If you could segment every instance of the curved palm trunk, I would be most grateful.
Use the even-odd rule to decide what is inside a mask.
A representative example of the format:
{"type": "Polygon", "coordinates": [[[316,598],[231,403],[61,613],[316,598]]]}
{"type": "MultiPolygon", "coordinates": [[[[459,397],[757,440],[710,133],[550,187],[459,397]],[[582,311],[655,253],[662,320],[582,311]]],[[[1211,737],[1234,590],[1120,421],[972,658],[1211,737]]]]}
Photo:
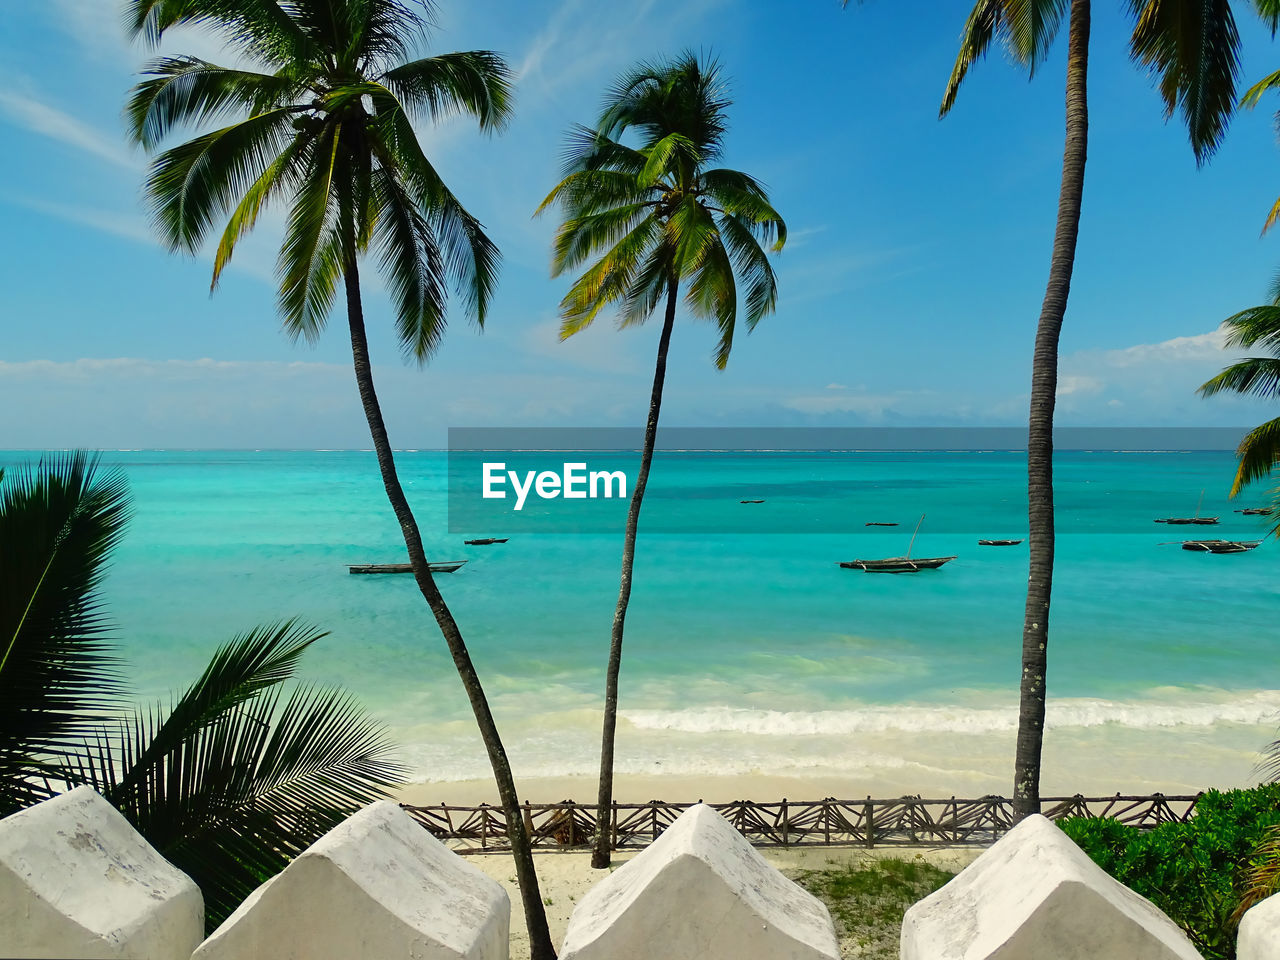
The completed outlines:
{"type": "Polygon", "coordinates": [[[366,336],[357,263],[350,257],[343,269],[355,372],[362,404],[367,419],[386,494],[399,522],[417,586],[426,600],[445,639],[472,708],[490,761],[507,823],[530,942],[531,960],[556,960],[538,884],[529,836],[524,824],[510,766],[484,692],[458,626],[430,573],[419,530],[399,481],[390,444],[374,386],[366,336]]]}
{"type": "Polygon", "coordinates": [[[630,503],[624,538],[619,593],[612,626],[610,651],[607,670],[597,817],[597,835],[591,861],[592,868],[606,869],[611,863],[611,813],[613,793],[613,776],[619,675],[625,620],[630,598],[638,521],[652,461],[664,385],[667,359],[678,299],[678,280],[673,278],[669,287],[664,324],[660,338],[640,466],[630,503]]]}
{"type": "Polygon", "coordinates": [[[1050,273],[1035,340],[1028,439],[1029,577],[1024,619],[1019,719],[1016,751],[1013,808],[1015,821],[1040,811],[1039,787],[1044,723],[1048,632],[1055,540],[1052,475],[1053,427],[1060,332],[1068,300],[1077,242],[1087,151],[1088,117],[1086,92],[1090,14],[1089,0],[1071,0],[1066,93],[1066,136],[1058,214],[1050,273]]]}

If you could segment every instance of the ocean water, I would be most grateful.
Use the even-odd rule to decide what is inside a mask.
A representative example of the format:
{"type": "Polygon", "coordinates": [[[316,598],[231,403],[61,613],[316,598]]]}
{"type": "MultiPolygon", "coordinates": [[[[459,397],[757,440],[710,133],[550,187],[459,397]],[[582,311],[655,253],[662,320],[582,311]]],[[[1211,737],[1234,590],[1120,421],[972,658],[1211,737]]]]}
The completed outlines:
{"type": "MultiPolygon", "coordinates": [[[[979,548],[977,537],[1025,537],[1024,458],[1012,453],[832,454],[725,454],[659,454],[650,488],[656,516],[697,519],[716,511],[757,511],[759,533],[679,535],[641,533],[623,662],[618,768],[636,774],[770,774],[851,781],[898,792],[1007,792],[1016,710],[1027,547],[979,548]],[[840,569],[837,560],[902,554],[920,513],[928,514],[913,554],[959,558],[937,572],[892,576],[840,569]],[[789,534],[795,514],[899,521],[902,527],[840,534],[789,534]]],[[[1050,640],[1046,790],[1184,789],[1249,782],[1258,751],[1280,724],[1280,584],[1275,543],[1235,557],[1194,554],[1162,543],[1187,537],[1261,537],[1266,518],[1242,517],[1225,497],[1235,462],[1227,453],[1066,453],[1057,455],[1059,534],[1050,640]],[[1169,528],[1151,519],[1193,512],[1204,489],[1203,514],[1223,517],[1219,526],[1169,528]]],[[[488,767],[450,659],[411,577],[350,576],[347,563],[402,561],[403,547],[369,452],[126,452],[102,455],[129,475],[136,513],[103,587],[138,697],[160,699],[194,679],[216,644],[261,622],[298,616],[331,632],[304,658],[303,679],[344,685],[389,727],[418,778],[442,782],[484,777],[488,767]]],[[[616,593],[621,535],[527,534],[490,547],[466,547],[447,527],[444,453],[403,452],[397,459],[432,560],[469,559],[460,572],[436,577],[472,650],[519,776],[590,775],[596,768],[603,672],[616,593]]],[[[0,465],[30,460],[30,454],[3,453],[0,465]]]]}

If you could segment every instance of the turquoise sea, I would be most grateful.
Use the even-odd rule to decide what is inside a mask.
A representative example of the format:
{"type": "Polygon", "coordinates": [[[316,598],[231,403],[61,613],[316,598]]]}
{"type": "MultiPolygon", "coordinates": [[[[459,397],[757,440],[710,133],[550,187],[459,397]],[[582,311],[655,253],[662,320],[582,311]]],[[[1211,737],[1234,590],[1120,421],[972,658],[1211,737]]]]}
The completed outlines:
{"type": "MultiPolygon", "coordinates": [[[[659,454],[649,494],[664,513],[755,510],[758,534],[641,534],[622,674],[619,769],[636,774],[758,774],[845,778],[900,792],[1003,792],[1012,746],[1027,547],[979,548],[977,537],[1023,537],[1024,458],[1016,453],[748,454],[659,454]],[[896,577],[839,569],[837,560],[902,554],[920,513],[929,515],[913,553],[959,557],[940,571],[896,577]],[[788,534],[787,511],[901,522],[899,528],[837,534],[788,534]]],[[[1227,452],[1189,453],[1060,453],[1056,465],[1060,524],[1050,645],[1046,789],[1177,789],[1248,781],[1258,751],[1280,724],[1280,584],[1275,543],[1235,557],[1189,553],[1161,542],[1193,537],[1261,537],[1265,518],[1242,517],[1225,497],[1235,462],[1227,452]],[[1164,527],[1151,519],[1193,512],[1204,488],[1203,514],[1223,517],[1217,527],[1164,527]]],[[[136,513],[104,588],[139,697],[164,697],[193,678],[216,644],[261,622],[298,615],[331,631],[304,660],[305,679],[345,685],[390,726],[419,778],[444,781],[484,777],[487,768],[450,660],[411,578],[350,576],[347,563],[401,561],[403,548],[369,452],[104,452],[130,478],[136,513]]],[[[437,577],[470,645],[520,775],[591,774],[595,768],[603,669],[617,584],[621,535],[514,535],[508,544],[467,548],[447,527],[444,453],[402,451],[397,459],[433,560],[468,559],[459,573],[437,577]]],[[[10,452],[0,462],[13,465],[35,455],[10,452]]]]}

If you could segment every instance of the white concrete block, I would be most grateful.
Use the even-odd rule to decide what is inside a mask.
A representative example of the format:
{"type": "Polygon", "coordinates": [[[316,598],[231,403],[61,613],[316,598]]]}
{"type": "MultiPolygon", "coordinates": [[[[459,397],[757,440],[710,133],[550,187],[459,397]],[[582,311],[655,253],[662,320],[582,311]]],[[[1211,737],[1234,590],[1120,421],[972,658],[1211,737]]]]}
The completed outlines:
{"type": "Polygon", "coordinates": [[[393,802],[383,801],[370,805],[333,829],[296,858],[286,869],[257,889],[195,952],[192,960],[456,960],[508,960],[510,901],[501,886],[439,842],[393,802]]]}
{"type": "Polygon", "coordinates": [[[1237,960],[1280,960],[1280,893],[1257,904],[1245,913],[1239,926],[1237,946],[1237,960]]]}
{"type": "Polygon", "coordinates": [[[91,788],[81,787],[0,820],[0,957],[154,960],[187,960],[204,933],[203,899],[195,883],[156,852],[116,809],[91,788]]]}
{"type": "Polygon", "coordinates": [[[1055,825],[1041,815],[1026,818],[949,883],[908,910],[902,927],[901,960],[1172,960],[1202,960],[1181,930],[1155,906],[1105,873],[1055,825]]]}
{"type": "Polygon", "coordinates": [[[593,887],[572,912],[559,960],[838,960],[839,955],[833,925],[826,907],[767,863],[742,835],[710,807],[704,804],[690,808],[644,851],[593,887]]]}

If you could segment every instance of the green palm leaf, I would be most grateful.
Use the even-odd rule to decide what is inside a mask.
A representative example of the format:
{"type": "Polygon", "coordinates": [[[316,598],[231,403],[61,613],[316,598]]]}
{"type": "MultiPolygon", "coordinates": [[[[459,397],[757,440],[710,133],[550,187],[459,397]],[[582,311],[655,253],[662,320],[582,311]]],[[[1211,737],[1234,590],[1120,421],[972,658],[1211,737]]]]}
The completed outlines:
{"type": "Polygon", "coordinates": [[[484,130],[499,130],[508,123],[512,115],[513,85],[511,71],[502,57],[491,51],[472,51],[444,55],[413,61],[388,70],[379,80],[411,111],[423,111],[427,117],[437,122],[461,114],[474,116],[484,130]]]}
{"type": "Polygon", "coordinates": [[[403,777],[403,769],[390,758],[386,738],[350,698],[334,690],[299,687],[281,701],[279,686],[292,677],[301,653],[324,634],[291,621],[249,632],[219,649],[203,675],[167,712],[155,705],[114,730],[104,729],[76,776],[102,792],[162,854],[195,879],[204,892],[209,928],[215,927],[260,883],[277,872],[302,850],[363,805],[382,797],[403,777]]]}
{"type": "Polygon", "coordinates": [[[119,709],[118,663],[108,638],[111,625],[104,612],[98,590],[109,553],[122,535],[130,510],[124,475],[114,471],[99,474],[97,457],[78,452],[44,459],[37,468],[11,471],[0,489],[0,817],[48,796],[65,777],[78,745],[103,715],[119,709]]]}
{"type": "Polygon", "coordinates": [[[1238,73],[1240,40],[1229,0],[1130,0],[1130,7],[1137,20],[1131,40],[1131,51],[1135,60],[1154,71],[1160,77],[1159,87],[1169,117],[1180,106],[1197,160],[1203,164],[1221,142],[1235,106],[1235,84],[1238,73]]]}

